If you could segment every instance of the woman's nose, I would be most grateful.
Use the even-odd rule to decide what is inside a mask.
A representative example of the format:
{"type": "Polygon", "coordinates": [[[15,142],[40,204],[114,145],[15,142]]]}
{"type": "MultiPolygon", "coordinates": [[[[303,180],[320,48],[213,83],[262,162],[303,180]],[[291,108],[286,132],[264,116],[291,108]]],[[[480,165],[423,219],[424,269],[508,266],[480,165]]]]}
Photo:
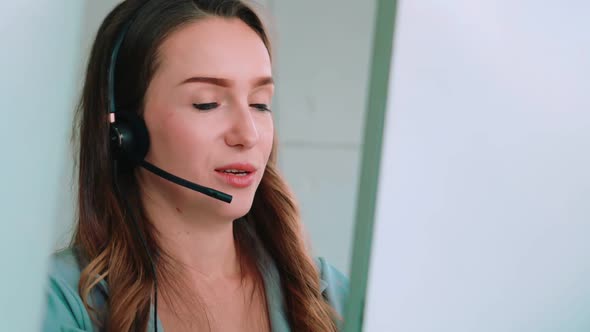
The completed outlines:
{"type": "Polygon", "coordinates": [[[256,144],[259,138],[259,135],[255,120],[249,107],[246,106],[230,114],[231,125],[226,135],[226,144],[233,146],[240,146],[246,148],[250,148],[256,144]]]}

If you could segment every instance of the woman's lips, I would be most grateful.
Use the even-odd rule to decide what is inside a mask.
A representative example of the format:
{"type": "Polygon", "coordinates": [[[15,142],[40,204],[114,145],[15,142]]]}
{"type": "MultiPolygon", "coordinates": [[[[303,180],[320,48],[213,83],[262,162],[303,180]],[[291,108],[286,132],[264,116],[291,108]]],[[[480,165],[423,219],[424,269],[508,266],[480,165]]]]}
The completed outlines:
{"type": "Polygon", "coordinates": [[[234,163],[219,167],[215,169],[216,171],[233,170],[239,171],[252,172],[256,171],[256,167],[249,163],[234,163]]]}
{"type": "Polygon", "coordinates": [[[255,171],[250,172],[246,172],[242,174],[235,174],[222,171],[216,170],[216,172],[220,177],[223,181],[232,186],[238,188],[244,188],[249,186],[253,184],[255,179],[255,171]]]}

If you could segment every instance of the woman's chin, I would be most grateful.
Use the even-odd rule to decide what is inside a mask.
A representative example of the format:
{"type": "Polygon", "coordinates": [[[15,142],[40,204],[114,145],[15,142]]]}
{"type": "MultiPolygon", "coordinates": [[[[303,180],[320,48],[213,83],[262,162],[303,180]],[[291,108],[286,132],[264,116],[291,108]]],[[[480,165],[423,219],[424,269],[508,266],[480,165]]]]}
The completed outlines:
{"type": "Polygon", "coordinates": [[[231,203],[220,202],[221,205],[217,204],[217,214],[223,219],[229,220],[233,220],[238,219],[246,215],[250,210],[252,206],[252,201],[239,200],[233,199],[231,203]]]}
{"type": "Polygon", "coordinates": [[[233,209],[227,213],[226,217],[230,219],[231,220],[235,220],[243,217],[249,212],[250,208],[250,206],[246,207],[248,208],[238,209],[233,209]]]}

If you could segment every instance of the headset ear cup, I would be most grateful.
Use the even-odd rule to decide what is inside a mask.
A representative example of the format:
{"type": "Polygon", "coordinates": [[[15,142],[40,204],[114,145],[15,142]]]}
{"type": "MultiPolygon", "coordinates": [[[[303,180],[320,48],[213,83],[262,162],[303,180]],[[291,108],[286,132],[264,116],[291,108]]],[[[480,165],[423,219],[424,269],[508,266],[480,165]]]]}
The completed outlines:
{"type": "Polygon", "coordinates": [[[150,142],[147,128],[143,119],[133,112],[116,112],[116,122],[110,125],[110,140],[114,157],[123,162],[129,166],[134,166],[145,158],[148,151],[150,142]]]}

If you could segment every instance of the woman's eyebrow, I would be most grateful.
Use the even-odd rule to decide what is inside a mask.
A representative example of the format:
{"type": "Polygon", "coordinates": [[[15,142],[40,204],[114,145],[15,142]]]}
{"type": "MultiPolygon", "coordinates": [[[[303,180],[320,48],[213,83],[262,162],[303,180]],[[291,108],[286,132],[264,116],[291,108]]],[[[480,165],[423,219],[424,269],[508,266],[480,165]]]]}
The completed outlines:
{"type": "Polygon", "coordinates": [[[261,77],[254,80],[252,81],[254,82],[253,85],[254,87],[258,87],[266,85],[274,85],[274,81],[272,77],[268,76],[266,77],[261,77]]]}
{"type": "MultiPolygon", "coordinates": [[[[182,81],[179,85],[190,83],[204,83],[216,85],[222,87],[230,87],[234,85],[234,81],[229,79],[214,77],[206,77],[198,76],[196,77],[191,77],[186,79],[182,81]]],[[[266,85],[274,85],[274,81],[272,77],[268,76],[257,78],[252,81],[253,87],[258,87],[266,85]]]]}

